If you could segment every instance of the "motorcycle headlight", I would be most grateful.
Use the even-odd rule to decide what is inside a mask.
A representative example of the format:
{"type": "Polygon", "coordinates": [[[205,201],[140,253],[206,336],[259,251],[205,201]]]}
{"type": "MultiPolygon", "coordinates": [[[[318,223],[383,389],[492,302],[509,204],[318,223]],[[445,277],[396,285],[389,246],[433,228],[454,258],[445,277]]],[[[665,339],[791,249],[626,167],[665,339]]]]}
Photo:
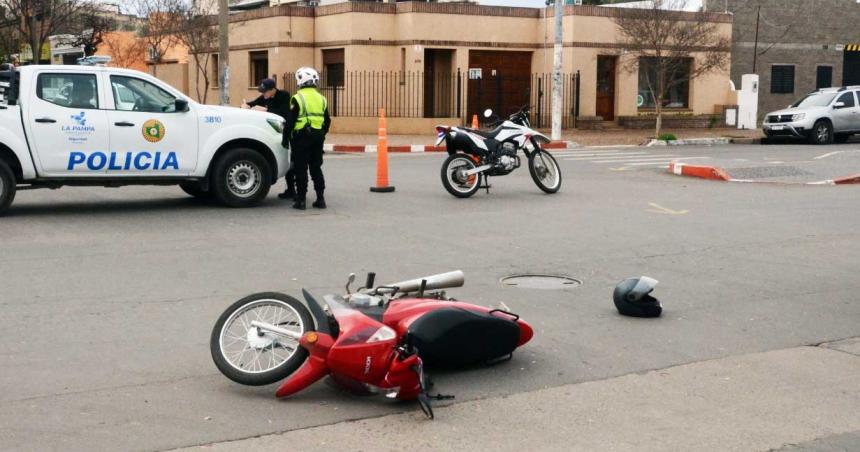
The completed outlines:
{"type": "Polygon", "coordinates": [[[267,119],[267,123],[278,133],[281,134],[283,133],[284,125],[284,121],[282,120],[271,119],[267,119]]]}
{"type": "Polygon", "coordinates": [[[805,113],[797,113],[799,114],[795,114],[792,116],[792,120],[793,122],[801,120],[805,118],[805,113]]]}
{"type": "Polygon", "coordinates": [[[396,338],[396,332],[389,327],[385,326],[377,330],[366,342],[371,343],[384,341],[391,340],[396,338]]]}

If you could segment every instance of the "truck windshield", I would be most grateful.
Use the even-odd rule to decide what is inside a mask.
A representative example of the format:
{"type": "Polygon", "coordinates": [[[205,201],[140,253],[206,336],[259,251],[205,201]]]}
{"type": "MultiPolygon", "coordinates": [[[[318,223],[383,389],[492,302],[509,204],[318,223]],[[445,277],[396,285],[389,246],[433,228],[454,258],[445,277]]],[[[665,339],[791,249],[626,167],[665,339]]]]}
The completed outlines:
{"type": "Polygon", "coordinates": [[[803,98],[791,106],[794,108],[801,107],[821,107],[828,106],[832,100],[833,100],[837,93],[813,93],[803,98]]]}

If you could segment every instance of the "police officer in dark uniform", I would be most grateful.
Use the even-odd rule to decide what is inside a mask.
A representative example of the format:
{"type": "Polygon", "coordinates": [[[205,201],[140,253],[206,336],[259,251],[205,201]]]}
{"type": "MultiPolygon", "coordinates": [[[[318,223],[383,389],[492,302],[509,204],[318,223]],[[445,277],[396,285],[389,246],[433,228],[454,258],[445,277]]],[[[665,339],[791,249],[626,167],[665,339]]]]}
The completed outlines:
{"type": "Polygon", "coordinates": [[[293,207],[302,210],[306,209],[306,198],[308,182],[308,171],[313,181],[316,197],[313,207],[323,209],[327,206],[324,198],[325,182],[321,167],[323,163],[323,144],[331,123],[326,99],[319,91],[319,74],[313,68],[303,67],[297,70],[296,75],[298,90],[291,100],[284,130],[284,144],[289,140],[296,181],[296,195],[293,207]]]}
{"type": "MultiPolygon", "coordinates": [[[[276,80],[268,78],[263,80],[257,89],[262,95],[250,102],[243,102],[242,108],[260,110],[279,115],[286,120],[289,113],[290,95],[288,91],[277,89],[276,80]]],[[[291,165],[286,174],[286,189],[284,193],[279,194],[280,199],[292,199],[296,196],[295,187],[296,184],[294,171],[291,165]]]]}

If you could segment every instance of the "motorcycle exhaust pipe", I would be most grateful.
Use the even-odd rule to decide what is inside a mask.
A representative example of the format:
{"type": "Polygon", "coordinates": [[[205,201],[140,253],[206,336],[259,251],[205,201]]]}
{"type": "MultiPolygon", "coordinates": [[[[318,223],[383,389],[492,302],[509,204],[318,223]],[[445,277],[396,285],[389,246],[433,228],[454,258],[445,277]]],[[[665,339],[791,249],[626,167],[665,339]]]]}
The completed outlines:
{"type": "Polygon", "coordinates": [[[458,270],[450,272],[389,284],[377,289],[381,293],[389,293],[393,291],[392,287],[397,287],[400,293],[407,293],[416,292],[421,289],[422,281],[427,281],[423,289],[430,290],[444,289],[463,286],[465,282],[465,277],[462,271],[458,270]]]}

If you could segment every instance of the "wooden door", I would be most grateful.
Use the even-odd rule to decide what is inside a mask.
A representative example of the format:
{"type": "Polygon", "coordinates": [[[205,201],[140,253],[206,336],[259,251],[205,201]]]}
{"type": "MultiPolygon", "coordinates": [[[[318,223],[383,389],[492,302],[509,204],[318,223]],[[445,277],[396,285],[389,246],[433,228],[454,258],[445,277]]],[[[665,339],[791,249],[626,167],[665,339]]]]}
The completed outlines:
{"type": "Polygon", "coordinates": [[[617,57],[612,56],[598,56],[597,69],[596,115],[601,117],[607,121],[615,121],[615,116],[614,108],[615,102],[616,68],[617,57]]]}
{"type": "Polygon", "coordinates": [[[467,115],[477,114],[482,119],[481,113],[487,108],[493,109],[499,117],[506,117],[530,102],[531,52],[507,51],[482,51],[470,50],[469,55],[469,69],[473,71],[478,70],[480,75],[476,77],[470,77],[468,81],[468,108],[467,115]]]}

